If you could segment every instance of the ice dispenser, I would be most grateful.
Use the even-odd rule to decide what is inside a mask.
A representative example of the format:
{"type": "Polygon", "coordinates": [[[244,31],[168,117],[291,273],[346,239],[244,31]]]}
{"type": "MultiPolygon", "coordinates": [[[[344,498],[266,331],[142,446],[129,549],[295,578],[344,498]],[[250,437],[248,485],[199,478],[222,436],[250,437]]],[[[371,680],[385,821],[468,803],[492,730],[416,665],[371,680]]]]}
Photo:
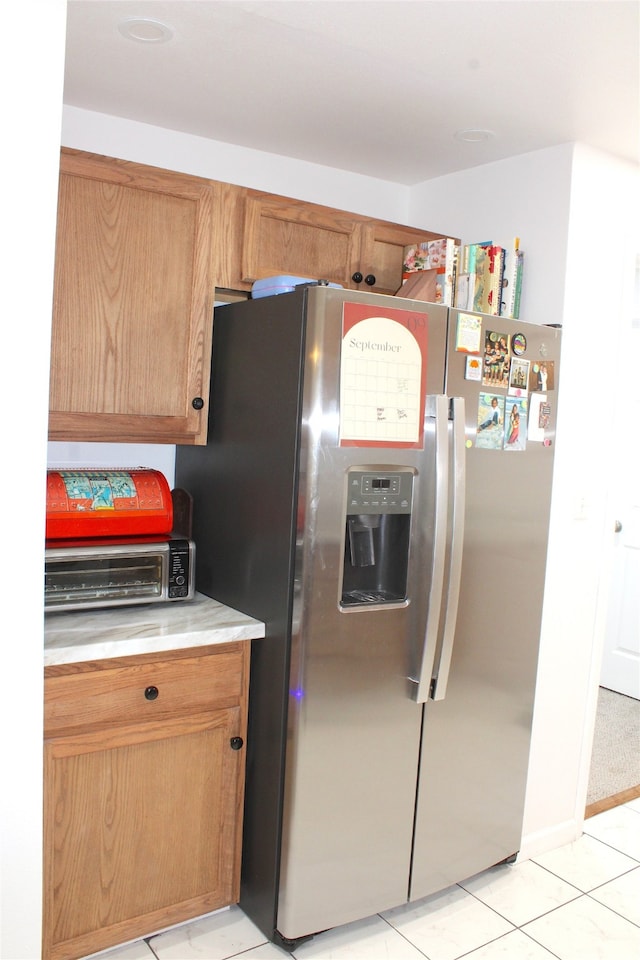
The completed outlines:
{"type": "Polygon", "coordinates": [[[354,468],[348,471],[347,483],[346,518],[341,605],[347,607],[404,602],[407,597],[407,578],[413,482],[413,472],[409,469],[383,469],[379,472],[364,468],[354,468]]]}

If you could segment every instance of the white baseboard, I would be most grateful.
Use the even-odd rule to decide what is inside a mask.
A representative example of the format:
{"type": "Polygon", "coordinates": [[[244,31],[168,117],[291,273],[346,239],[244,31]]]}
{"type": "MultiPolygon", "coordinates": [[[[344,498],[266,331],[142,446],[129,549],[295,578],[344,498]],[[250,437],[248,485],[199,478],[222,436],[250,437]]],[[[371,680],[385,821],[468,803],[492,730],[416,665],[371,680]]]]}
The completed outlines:
{"type": "Polygon", "coordinates": [[[582,836],[583,830],[583,821],[570,820],[522,837],[521,846],[518,856],[518,861],[527,860],[562,846],[573,842],[582,836]]]}

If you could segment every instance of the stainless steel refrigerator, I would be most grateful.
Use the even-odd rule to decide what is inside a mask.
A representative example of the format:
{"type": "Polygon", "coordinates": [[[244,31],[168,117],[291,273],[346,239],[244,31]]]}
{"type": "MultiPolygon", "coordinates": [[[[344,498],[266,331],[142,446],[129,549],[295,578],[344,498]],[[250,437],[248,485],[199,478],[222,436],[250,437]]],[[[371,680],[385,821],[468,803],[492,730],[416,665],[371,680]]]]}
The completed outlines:
{"type": "Polygon", "coordinates": [[[175,484],[193,495],[198,590],[265,621],[266,637],[252,646],[241,906],[270,939],[290,949],[309,935],[425,896],[517,854],[521,837],[545,572],[559,371],[560,330],[413,301],[318,286],[301,287],[292,293],[218,307],[215,312],[209,436],[207,447],[178,447],[175,484]]]}

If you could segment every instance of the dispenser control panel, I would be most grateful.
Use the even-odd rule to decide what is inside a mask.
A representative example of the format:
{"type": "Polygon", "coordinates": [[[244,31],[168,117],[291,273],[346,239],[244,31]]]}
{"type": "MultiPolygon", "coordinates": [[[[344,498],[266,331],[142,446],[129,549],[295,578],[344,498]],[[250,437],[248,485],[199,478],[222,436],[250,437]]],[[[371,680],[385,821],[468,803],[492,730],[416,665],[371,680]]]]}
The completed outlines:
{"type": "Polygon", "coordinates": [[[411,513],[413,475],[410,471],[376,472],[354,470],[349,472],[348,485],[347,514],[411,513]]]}

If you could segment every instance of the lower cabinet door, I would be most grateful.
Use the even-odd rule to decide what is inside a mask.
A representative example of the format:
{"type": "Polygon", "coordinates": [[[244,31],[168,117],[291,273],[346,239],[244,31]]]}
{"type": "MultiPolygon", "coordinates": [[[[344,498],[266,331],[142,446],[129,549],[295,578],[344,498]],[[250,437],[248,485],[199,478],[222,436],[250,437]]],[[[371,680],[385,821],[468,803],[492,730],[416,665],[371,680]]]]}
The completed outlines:
{"type": "Polygon", "coordinates": [[[238,738],[244,733],[242,711],[237,707],[161,722],[125,726],[45,739],[45,881],[44,956],[48,960],[71,960],[216,909],[238,900],[244,766],[244,751],[238,738]]]}

